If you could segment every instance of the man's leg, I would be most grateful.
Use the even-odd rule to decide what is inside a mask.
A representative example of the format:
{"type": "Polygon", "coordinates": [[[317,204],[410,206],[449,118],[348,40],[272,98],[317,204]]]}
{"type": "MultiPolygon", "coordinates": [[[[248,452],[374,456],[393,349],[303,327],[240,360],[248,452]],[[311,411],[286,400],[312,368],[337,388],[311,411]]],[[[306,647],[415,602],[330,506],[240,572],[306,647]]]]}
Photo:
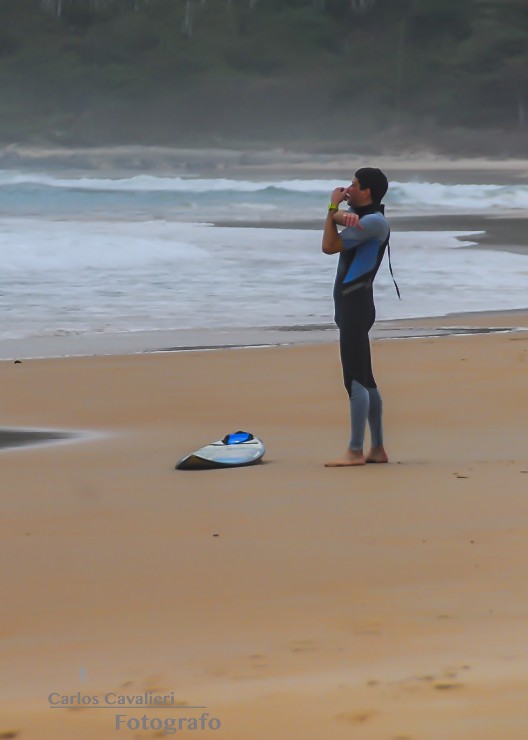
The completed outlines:
{"type": "Polygon", "coordinates": [[[366,425],[369,412],[369,394],[367,389],[354,379],[351,383],[350,392],[351,438],[348,447],[343,456],[325,464],[326,467],[345,467],[365,464],[365,459],[363,453],[363,447],[366,425]]]}
{"type": "Polygon", "coordinates": [[[366,463],[384,463],[388,462],[388,457],[384,449],[383,444],[382,413],[382,398],[377,388],[368,388],[369,404],[368,419],[371,437],[371,449],[366,458],[366,463]]]}
{"type": "MultiPolygon", "coordinates": [[[[370,345],[368,333],[374,322],[375,316],[374,305],[368,302],[364,306],[364,299],[357,293],[351,293],[344,306],[341,306],[339,327],[340,333],[340,350],[344,382],[350,401],[352,437],[346,451],[341,457],[326,463],[326,467],[338,467],[362,465],[366,462],[363,452],[363,444],[366,425],[370,409],[370,390],[376,391],[376,385],[372,372],[370,345]]],[[[368,462],[385,462],[388,460],[374,459],[385,455],[384,449],[372,448],[368,457],[368,462]]],[[[378,427],[381,431],[381,420],[378,427]]],[[[378,399],[374,398],[375,406],[378,399]]],[[[380,405],[377,410],[381,412],[380,405]]]]}
{"type": "Polygon", "coordinates": [[[349,445],[350,451],[363,453],[364,439],[367,421],[369,414],[369,391],[362,384],[353,379],[351,389],[350,403],[351,425],[351,437],[349,445]]]}

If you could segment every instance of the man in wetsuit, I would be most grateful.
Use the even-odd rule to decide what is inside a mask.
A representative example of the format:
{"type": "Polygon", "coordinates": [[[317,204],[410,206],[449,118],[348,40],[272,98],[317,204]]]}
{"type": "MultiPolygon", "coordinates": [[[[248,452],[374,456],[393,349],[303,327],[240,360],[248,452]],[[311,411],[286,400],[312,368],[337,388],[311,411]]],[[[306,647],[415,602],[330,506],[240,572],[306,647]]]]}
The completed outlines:
{"type": "Polygon", "coordinates": [[[382,416],[382,400],[372,372],[369,333],[375,319],[375,308],[373,294],[373,282],[382,260],[389,240],[390,230],[381,202],[388,188],[387,177],[377,168],[361,168],[356,172],[352,185],[347,188],[337,188],[333,191],[324,229],[322,249],[325,254],[340,254],[334,288],[335,320],[339,330],[340,351],[344,382],[350,401],[351,425],[351,438],[348,448],[342,456],[327,463],[327,467],[353,466],[368,463],[387,463],[388,458],[383,445],[382,416]],[[364,436],[368,419],[371,437],[371,450],[365,458],[363,451],[364,436]],[[350,206],[350,211],[340,211],[338,205],[344,201],[350,206]],[[336,225],[346,226],[339,234],[336,225]]]}

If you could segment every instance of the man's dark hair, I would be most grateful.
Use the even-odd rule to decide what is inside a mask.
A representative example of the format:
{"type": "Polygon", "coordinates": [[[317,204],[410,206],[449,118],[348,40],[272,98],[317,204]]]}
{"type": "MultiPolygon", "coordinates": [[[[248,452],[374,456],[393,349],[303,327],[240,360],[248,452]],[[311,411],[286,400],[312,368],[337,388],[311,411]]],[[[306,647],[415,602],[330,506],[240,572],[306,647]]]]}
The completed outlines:
{"type": "Polygon", "coordinates": [[[372,200],[375,204],[380,204],[384,197],[388,189],[388,180],[384,173],[378,168],[365,167],[359,169],[354,173],[359,183],[361,190],[370,189],[372,200]]]}

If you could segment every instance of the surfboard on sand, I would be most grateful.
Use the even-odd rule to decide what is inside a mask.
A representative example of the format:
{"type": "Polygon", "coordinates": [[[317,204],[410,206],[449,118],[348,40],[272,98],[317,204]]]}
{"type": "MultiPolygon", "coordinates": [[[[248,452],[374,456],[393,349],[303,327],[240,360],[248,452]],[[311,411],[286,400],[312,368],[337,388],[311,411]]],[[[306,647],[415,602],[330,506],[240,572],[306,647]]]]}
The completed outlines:
{"type": "Polygon", "coordinates": [[[222,440],[211,443],[180,459],[176,466],[176,470],[193,470],[219,468],[229,468],[253,465],[260,462],[265,452],[265,447],[261,440],[255,437],[250,433],[241,431],[226,435],[222,440]]]}

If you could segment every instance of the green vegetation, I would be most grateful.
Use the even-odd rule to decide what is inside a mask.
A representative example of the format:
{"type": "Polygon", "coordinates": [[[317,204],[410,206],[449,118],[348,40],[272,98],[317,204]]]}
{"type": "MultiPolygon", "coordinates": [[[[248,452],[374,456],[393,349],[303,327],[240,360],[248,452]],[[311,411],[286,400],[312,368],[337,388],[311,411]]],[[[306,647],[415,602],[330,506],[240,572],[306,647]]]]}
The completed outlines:
{"type": "Polygon", "coordinates": [[[524,0],[0,0],[0,140],[4,142],[51,142],[63,144],[157,143],[186,145],[273,142],[292,143],[366,141],[412,141],[441,145],[446,135],[476,146],[491,132],[508,141],[526,144],[528,119],[528,3],[524,0]]]}

